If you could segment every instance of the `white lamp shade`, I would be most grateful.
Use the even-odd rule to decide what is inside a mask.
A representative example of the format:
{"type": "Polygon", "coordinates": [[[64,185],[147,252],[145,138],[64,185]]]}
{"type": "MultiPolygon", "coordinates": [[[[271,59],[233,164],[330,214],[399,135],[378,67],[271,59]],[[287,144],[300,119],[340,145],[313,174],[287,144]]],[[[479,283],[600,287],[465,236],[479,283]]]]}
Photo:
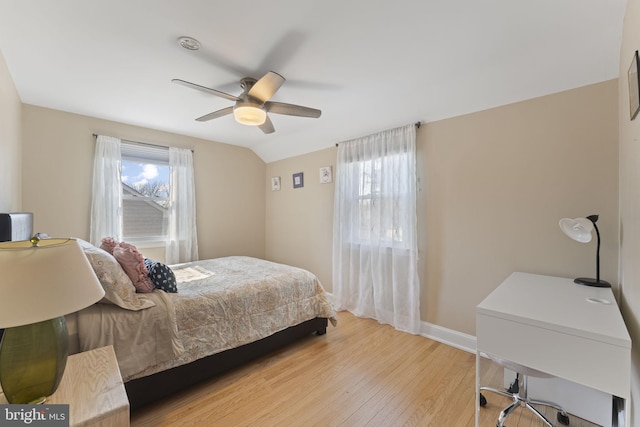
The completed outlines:
{"type": "Polygon", "coordinates": [[[593,223],[588,218],[578,218],[572,219],[568,218],[564,218],[559,221],[559,225],[561,229],[567,236],[576,241],[583,243],[587,243],[591,241],[592,237],[592,231],[594,227],[593,223]]]}
{"type": "Polygon", "coordinates": [[[6,328],[44,321],[78,311],[100,300],[104,295],[104,290],[77,241],[73,239],[42,239],[36,247],[29,241],[17,241],[0,243],[0,328],[6,328]]]}

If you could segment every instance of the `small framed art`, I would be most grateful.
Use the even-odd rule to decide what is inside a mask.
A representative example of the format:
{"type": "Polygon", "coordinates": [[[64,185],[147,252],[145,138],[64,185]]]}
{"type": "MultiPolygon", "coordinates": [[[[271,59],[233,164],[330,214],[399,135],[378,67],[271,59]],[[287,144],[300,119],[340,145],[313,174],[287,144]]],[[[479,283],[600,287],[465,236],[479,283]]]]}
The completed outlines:
{"type": "Polygon", "coordinates": [[[304,173],[301,172],[293,174],[293,188],[300,188],[304,186],[303,178],[303,174],[304,173]]]}
{"type": "Polygon", "coordinates": [[[280,176],[275,176],[277,177],[272,177],[271,180],[272,191],[279,191],[281,188],[281,180],[280,176]]]}
{"type": "Polygon", "coordinates": [[[633,57],[631,65],[628,71],[629,98],[630,106],[630,119],[634,120],[640,110],[640,86],[639,82],[640,72],[640,63],[638,50],[636,50],[633,57]]]}
{"type": "Polygon", "coordinates": [[[320,175],[320,182],[321,184],[330,183],[332,182],[332,166],[323,166],[325,167],[320,167],[319,171],[320,175]]]}

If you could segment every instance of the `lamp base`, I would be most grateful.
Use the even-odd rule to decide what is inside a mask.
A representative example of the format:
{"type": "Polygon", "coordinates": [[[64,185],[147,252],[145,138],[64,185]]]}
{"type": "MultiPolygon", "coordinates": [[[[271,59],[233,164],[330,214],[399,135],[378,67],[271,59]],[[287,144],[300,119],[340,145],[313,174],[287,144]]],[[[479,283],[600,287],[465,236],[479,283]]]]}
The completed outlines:
{"type": "Polygon", "coordinates": [[[612,287],[610,283],[606,281],[600,280],[599,281],[593,278],[576,278],[575,280],[574,278],[574,283],[582,285],[594,287],[608,288],[612,287]]]}
{"type": "Polygon", "coordinates": [[[5,329],[0,346],[0,383],[7,401],[12,404],[28,404],[43,403],[45,399],[56,391],[65,369],[68,353],[68,333],[64,316],[53,319],[28,325],[13,327],[5,329]]]}

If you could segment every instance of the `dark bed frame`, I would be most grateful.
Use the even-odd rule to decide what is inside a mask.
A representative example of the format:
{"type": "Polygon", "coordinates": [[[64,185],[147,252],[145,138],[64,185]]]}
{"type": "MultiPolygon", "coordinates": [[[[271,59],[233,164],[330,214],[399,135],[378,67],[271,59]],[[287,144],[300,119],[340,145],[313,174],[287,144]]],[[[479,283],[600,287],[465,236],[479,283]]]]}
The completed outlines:
{"type": "Polygon", "coordinates": [[[281,331],[260,340],[197,360],[185,365],[180,366],[145,377],[132,380],[125,383],[125,387],[132,410],[171,395],[204,380],[212,378],[286,346],[295,341],[312,334],[325,335],[328,322],[326,318],[315,318],[281,331]]]}

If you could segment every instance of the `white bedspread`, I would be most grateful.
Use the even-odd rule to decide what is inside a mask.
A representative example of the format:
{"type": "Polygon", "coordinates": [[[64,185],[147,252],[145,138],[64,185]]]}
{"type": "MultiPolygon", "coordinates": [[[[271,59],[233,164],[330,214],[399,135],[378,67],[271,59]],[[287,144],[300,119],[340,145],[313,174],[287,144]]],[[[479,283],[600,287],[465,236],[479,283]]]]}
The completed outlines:
{"type": "Polygon", "coordinates": [[[183,353],[184,349],[178,335],[174,306],[169,295],[161,291],[156,291],[149,294],[144,294],[143,298],[149,298],[155,302],[156,306],[137,311],[131,311],[123,309],[115,305],[98,303],[78,312],[77,321],[79,346],[81,351],[86,351],[108,345],[113,345],[123,379],[131,378],[148,367],[173,359],[183,353]]]}
{"type": "Polygon", "coordinates": [[[255,341],[315,317],[325,317],[336,325],[336,314],[316,276],[306,270],[249,257],[226,257],[172,266],[178,280],[178,294],[169,294],[159,291],[142,296],[154,300],[157,306],[138,311],[127,311],[112,305],[98,304],[78,312],[78,329],[80,349],[84,351],[110,344],[114,347],[124,381],[152,374],[219,352],[255,341]]]}

